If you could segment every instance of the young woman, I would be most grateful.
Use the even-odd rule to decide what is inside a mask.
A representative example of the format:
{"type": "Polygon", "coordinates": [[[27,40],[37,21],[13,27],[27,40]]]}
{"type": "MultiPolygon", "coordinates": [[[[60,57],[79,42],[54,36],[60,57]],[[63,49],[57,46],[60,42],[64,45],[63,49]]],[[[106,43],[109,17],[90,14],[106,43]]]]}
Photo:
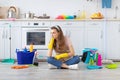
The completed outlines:
{"type": "Polygon", "coordinates": [[[58,26],[55,26],[51,27],[51,34],[52,36],[48,45],[48,52],[47,57],[48,55],[47,61],[50,65],[51,63],[51,66],[49,65],[50,68],[53,68],[53,66],[59,69],[63,69],[61,68],[68,69],[78,69],[78,63],[80,62],[80,58],[77,56],[75,56],[74,50],[71,42],[69,38],[70,37],[64,36],[62,29],[61,30],[60,26],[56,25],[58,26]],[[54,50],[56,54],[54,57],[53,54],[53,50],[54,50]]]}

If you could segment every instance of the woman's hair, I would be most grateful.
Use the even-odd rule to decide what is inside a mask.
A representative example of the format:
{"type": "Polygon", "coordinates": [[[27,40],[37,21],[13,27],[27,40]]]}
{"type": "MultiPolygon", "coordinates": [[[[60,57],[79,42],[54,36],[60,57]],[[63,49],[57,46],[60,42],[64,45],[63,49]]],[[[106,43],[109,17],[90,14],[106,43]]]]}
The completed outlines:
{"type": "Polygon", "coordinates": [[[57,26],[52,26],[51,29],[57,29],[55,30],[59,33],[57,41],[55,39],[53,46],[53,47],[57,53],[58,52],[61,53],[67,50],[67,45],[66,47],[65,39],[62,29],[61,30],[60,26],[56,25],[57,26]]]}

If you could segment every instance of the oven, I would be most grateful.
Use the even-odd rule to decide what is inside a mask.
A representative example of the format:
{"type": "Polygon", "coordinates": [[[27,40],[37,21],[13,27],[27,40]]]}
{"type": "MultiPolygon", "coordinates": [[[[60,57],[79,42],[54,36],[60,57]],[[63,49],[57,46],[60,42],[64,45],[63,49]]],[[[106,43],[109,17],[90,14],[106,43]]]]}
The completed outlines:
{"type": "Polygon", "coordinates": [[[31,43],[34,43],[34,49],[47,49],[47,46],[49,42],[49,40],[50,34],[49,29],[50,31],[49,26],[41,25],[38,24],[40,23],[33,23],[35,24],[31,26],[29,23],[29,26],[23,26],[22,29],[22,46],[24,49],[25,45],[28,49],[31,43]]]}

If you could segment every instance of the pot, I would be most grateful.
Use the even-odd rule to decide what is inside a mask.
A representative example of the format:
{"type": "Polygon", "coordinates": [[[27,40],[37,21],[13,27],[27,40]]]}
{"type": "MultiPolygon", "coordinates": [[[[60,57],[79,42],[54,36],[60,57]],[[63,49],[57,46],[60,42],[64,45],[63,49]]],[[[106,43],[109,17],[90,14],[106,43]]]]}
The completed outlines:
{"type": "Polygon", "coordinates": [[[8,13],[7,18],[16,18],[16,8],[14,6],[10,6],[9,10],[8,8],[8,13]]]}
{"type": "Polygon", "coordinates": [[[33,13],[27,12],[29,13],[25,13],[25,18],[28,19],[33,19],[34,17],[34,13],[33,13]]]}

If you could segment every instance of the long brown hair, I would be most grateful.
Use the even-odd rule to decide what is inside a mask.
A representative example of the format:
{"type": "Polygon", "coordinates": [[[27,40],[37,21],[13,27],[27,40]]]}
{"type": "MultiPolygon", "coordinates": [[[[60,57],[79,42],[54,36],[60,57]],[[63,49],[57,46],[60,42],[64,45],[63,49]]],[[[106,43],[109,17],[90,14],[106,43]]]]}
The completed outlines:
{"type": "Polygon", "coordinates": [[[56,25],[56,26],[51,27],[51,29],[56,29],[59,34],[58,36],[58,40],[55,40],[53,46],[53,47],[57,53],[58,52],[61,53],[66,52],[67,48],[68,49],[65,42],[65,38],[62,30],[60,27],[61,26],[56,25]]]}

